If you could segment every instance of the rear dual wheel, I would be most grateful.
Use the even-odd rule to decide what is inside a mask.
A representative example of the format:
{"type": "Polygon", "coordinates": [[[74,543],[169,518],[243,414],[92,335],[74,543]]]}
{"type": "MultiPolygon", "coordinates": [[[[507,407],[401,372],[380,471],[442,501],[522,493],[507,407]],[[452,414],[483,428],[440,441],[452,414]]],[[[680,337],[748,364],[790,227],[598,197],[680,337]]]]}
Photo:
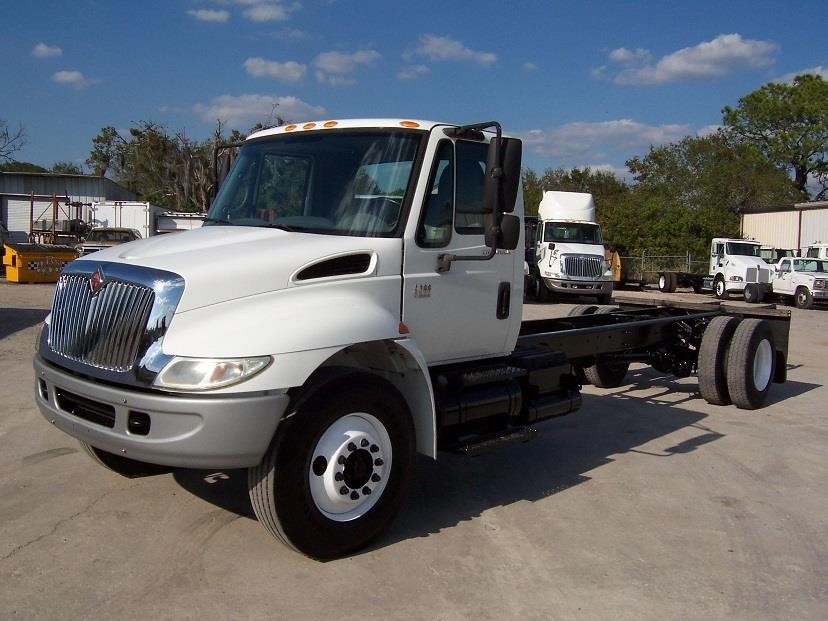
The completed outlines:
{"type": "Polygon", "coordinates": [[[659,277],[658,285],[661,292],[672,293],[676,290],[678,282],[678,275],[673,272],[663,272],[659,277]]]}
{"type": "Polygon", "coordinates": [[[709,403],[716,405],[727,405],[732,403],[741,409],[756,409],[762,406],[765,402],[775,374],[776,352],[772,330],[767,322],[757,319],[745,319],[741,321],[729,316],[713,317],[704,333],[698,355],[698,377],[700,394],[709,403]]]}

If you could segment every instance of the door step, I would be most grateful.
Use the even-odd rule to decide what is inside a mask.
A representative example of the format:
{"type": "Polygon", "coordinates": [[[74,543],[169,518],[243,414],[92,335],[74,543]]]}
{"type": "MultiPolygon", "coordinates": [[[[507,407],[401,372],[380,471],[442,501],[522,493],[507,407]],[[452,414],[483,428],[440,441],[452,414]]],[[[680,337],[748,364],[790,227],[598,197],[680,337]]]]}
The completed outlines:
{"type": "Polygon", "coordinates": [[[465,438],[461,438],[459,442],[447,447],[446,450],[468,456],[475,456],[488,451],[500,448],[505,446],[527,442],[535,437],[538,433],[537,429],[532,427],[518,427],[506,431],[484,435],[478,435],[465,438]]]}

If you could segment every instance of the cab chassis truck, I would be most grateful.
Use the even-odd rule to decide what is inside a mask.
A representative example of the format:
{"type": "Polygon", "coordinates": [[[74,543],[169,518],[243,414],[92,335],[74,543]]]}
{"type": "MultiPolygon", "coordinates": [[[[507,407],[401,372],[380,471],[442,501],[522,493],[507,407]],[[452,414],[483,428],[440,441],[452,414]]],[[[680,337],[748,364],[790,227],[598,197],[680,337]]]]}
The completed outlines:
{"type": "Polygon", "coordinates": [[[339,558],[365,546],[386,528],[403,502],[417,452],[436,459],[440,450],[470,454],[531,438],[540,421],[577,411],[583,382],[607,388],[622,384],[630,363],[644,363],[680,377],[697,374],[701,396],[711,403],[750,409],[762,407],[773,382],[785,381],[790,313],[763,310],[734,312],[722,305],[585,305],[558,319],[522,321],[523,272],[520,176],[521,142],[504,136],[496,122],[462,126],[398,119],[331,121],[273,128],[252,135],[244,144],[201,229],[129,243],[86,256],[66,266],[56,286],[52,310],[44,322],[34,360],[36,404],[49,422],[75,438],[95,462],[128,478],[180,468],[247,468],[250,501],[260,523],[278,540],[315,559],[339,558]]]}

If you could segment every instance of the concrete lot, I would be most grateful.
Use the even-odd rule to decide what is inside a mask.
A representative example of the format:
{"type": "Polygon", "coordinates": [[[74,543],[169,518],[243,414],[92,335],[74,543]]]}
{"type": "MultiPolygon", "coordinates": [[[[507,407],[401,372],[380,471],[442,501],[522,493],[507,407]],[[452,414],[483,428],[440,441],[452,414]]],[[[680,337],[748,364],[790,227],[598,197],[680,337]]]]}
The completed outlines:
{"type": "MultiPolygon", "coordinates": [[[[695,377],[677,381],[646,368],[630,372],[628,385],[608,391],[586,386],[582,411],[541,425],[541,436],[533,442],[470,459],[444,454],[438,462],[420,460],[410,499],[395,523],[372,549],[342,561],[315,563],[279,545],[252,518],[244,472],[181,471],[153,478],[127,480],[94,465],[70,438],[52,428],[33,406],[31,357],[37,330],[51,301],[51,285],[13,285],[0,281],[0,618],[6,619],[246,619],[628,619],[653,618],[828,619],[828,351],[828,312],[793,310],[789,382],[773,387],[770,406],[754,412],[708,405],[698,395],[695,377]]],[[[561,315],[570,305],[527,305],[526,317],[561,315]]]]}

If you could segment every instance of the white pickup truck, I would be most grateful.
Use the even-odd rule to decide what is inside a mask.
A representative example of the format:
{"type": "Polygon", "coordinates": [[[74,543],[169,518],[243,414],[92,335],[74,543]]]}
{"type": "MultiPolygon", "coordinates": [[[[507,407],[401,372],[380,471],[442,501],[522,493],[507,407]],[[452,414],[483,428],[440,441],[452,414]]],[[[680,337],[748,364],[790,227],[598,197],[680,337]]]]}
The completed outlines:
{"type": "Polygon", "coordinates": [[[787,257],[782,259],[777,263],[772,280],[772,292],[776,295],[784,297],[792,301],[796,307],[806,309],[811,307],[814,302],[821,302],[828,301],[828,260],[809,258],[793,258],[787,257]]]}
{"type": "Polygon", "coordinates": [[[698,374],[700,395],[709,402],[749,409],[763,407],[772,383],[785,381],[790,314],[778,311],[670,306],[579,306],[569,318],[522,320],[523,278],[523,203],[520,188],[521,141],[501,136],[500,124],[492,122],[464,126],[402,119],[317,121],[268,129],[248,137],[200,229],[132,242],[87,255],[65,266],[34,357],[36,403],[47,421],[76,439],[96,462],[127,477],[148,474],[167,468],[247,468],[250,502],[260,523],[282,542],[314,558],[336,558],[364,546],[386,528],[403,502],[417,452],[435,459],[440,449],[468,454],[532,438],[538,422],[578,410],[581,380],[606,387],[621,385],[633,361],[682,377],[698,374]]]}

